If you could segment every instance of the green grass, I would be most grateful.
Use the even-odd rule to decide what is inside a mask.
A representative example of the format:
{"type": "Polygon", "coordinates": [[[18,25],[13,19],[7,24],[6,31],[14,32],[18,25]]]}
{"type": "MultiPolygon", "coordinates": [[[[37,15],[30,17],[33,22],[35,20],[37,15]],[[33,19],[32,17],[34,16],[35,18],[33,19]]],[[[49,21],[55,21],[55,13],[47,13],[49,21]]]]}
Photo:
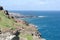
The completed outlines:
{"type": "Polygon", "coordinates": [[[32,40],[33,39],[32,35],[26,35],[26,37],[28,40],[32,40]]]}
{"type": "MultiPolygon", "coordinates": [[[[24,25],[22,24],[17,24],[15,23],[13,19],[9,19],[2,10],[1,12],[0,10],[0,19],[1,17],[0,22],[0,28],[7,28],[5,27],[10,28],[13,30],[15,29],[14,25],[12,24],[16,24],[16,25],[26,27],[25,23],[24,25]]],[[[32,35],[26,34],[27,35],[22,36],[24,35],[20,35],[21,38],[21,36],[27,38],[28,40],[32,40],[33,39],[32,35]]]]}
{"type": "Polygon", "coordinates": [[[0,28],[9,27],[7,28],[14,27],[13,24],[16,23],[12,20],[14,19],[8,19],[6,15],[5,15],[3,11],[0,11],[0,19],[1,17],[0,22],[0,28]]]}
{"type": "Polygon", "coordinates": [[[27,40],[33,40],[33,36],[29,34],[25,34],[27,35],[20,35],[19,37],[27,38],[27,40]]]}

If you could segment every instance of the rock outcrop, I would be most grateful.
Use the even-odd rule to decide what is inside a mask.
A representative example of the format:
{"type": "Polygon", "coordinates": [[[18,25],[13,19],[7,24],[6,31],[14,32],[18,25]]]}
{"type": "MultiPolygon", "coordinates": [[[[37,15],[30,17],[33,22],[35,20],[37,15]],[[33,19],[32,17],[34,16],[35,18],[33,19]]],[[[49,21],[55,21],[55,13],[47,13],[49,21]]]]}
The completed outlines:
{"type": "Polygon", "coordinates": [[[10,32],[8,32],[0,34],[0,40],[11,40],[15,37],[17,36],[10,34],[10,32]]]}
{"type": "Polygon", "coordinates": [[[4,7],[0,6],[0,10],[3,10],[3,8],[4,7]]]}
{"type": "Polygon", "coordinates": [[[12,32],[7,32],[3,33],[1,32],[0,36],[0,40],[19,40],[19,35],[20,33],[17,29],[14,34],[13,32],[11,33],[12,32]]]}

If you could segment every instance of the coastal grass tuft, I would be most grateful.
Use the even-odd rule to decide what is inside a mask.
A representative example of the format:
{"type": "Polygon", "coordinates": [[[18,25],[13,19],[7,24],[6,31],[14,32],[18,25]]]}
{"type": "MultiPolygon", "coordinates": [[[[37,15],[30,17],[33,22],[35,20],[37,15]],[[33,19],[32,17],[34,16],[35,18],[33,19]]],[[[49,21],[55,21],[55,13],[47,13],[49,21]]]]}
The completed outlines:
{"type": "Polygon", "coordinates": [[[5,28],[6,27],[11,28],[9,27],[14,27],[14,24],[13,26],[14,22],[13,19],[8,19],[8,18],[3,11],[0,11],[0,28],[5,28]]]}
{"type": "Polygon", "coordinates": [[[33,36],[29,34],[24,34],[26,35],[21,35],[18,37],[22,37],[27,39],[28,40],[33,40],[33,36]]]}
{"type": "Polygon", "coordinates": [[[27,40],[32,40],[33,39],[32,35],[26,35],[27,40]]]}

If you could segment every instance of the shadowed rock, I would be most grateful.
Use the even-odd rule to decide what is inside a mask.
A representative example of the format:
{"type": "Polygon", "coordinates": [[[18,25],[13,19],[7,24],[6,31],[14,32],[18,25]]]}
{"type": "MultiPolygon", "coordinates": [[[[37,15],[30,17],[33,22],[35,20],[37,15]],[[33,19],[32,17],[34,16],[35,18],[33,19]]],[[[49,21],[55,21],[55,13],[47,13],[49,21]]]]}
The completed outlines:
{"type": "Polygon", "coordinates": [[[0,29],[0,35],[2,33],[0,29]]]}
{"type": "Polygon", "coordinates": [[[0,10],[3,10],[3,8],[4,7],[0,6],[0,10]]]}
{"type": "Polygon", "coordinates": [[[13,34],[17,36],[21,33],[18,31],[18,30],[13,34]]]}
{"type": "Polygon", "coordinates": [[[19,37],[17,36],[13,38],[11,39],[13,40],[19,40],[19,37]]]}
{"type": "Polygon", "coordinates": [[[7,15],[9,15],[8,11],[6,10],[3,12],[7,15]]]}
{"type": "Polygon", "coordinates": [[[4,11],[4,12],[6,16],[10,19],[10,16],[7,10],[4,11]]]}
{"type": "Polygon", "coordinates": [[[12,34],[16,36],[15,37],[11,39],[14,40],[19,40],[20,39],[19,36],[20,32],[17,30],[16,29],[15,33],[12,34]]]}

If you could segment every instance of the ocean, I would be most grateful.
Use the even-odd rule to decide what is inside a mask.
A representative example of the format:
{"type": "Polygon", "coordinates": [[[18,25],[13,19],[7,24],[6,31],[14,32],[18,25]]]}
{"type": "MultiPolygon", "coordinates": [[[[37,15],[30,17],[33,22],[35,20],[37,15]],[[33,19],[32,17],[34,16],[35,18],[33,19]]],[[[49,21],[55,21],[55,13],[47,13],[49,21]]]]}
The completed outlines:
{"type": "Polygon", "coordinates": [[[47,40],[60,40],[60,11],[10,11],[12,12],[19,13],[25,15],[26,15],[38,16],[38,18],[26,18],[25,20],[28,22],[33,24],[37,26],[38,31],[41,33],[43,39],[44,38],[47,40]]]}

